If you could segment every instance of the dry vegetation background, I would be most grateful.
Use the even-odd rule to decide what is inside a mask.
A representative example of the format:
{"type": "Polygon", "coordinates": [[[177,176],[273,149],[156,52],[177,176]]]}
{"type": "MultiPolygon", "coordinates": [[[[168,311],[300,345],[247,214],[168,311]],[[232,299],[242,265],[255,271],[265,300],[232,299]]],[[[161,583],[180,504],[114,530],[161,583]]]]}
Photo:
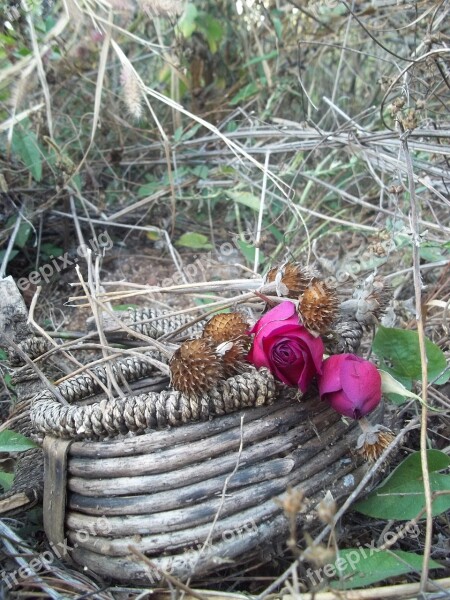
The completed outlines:
{"type": "MultiPolygon", "coordinates": [[[[391,325],[416,330],[416,306],[420,291],[427,336],[448,353],[448,304],[450,297],[450,152],[450,5],[448,1],[369,0],[364,2],[346,1],[197,0],[184,4],[158,0],[70,0],[17,5],[0,0],[4,20],[0,36],[0,272],[20,279],[27,304],[41,284],[34,315],[48,331],[82,331],[86,314],[63,304],[79,291],[74,265],[88,272],[79,246],[107,233],[109,242],[100,267],[105,289],[139,292],[127,301],[144,305],[150,300],[144,286],[230,279],[268,271],[269,266],[288,258],[316,264],[328,275],[350,285],[356,275],[378,268],[392,284],[395,299],[391,325]],[[47,277],[30,275],[49,263],[54,269],[47,277]]],[[[206,588],[260,592],[290,566],[288,555],[267,569],[204,582],[206,588]]],[[[122,597],[111,590],[89,596],[89,581],[63,571],[48,577],[47,586],[69,590],[51,597],[122,597]]],[[[429,435],[443,452],[449,449],[448,391],[430,388],[429,397],[448,409],[430,422],[429,435]]],[[[431,556],[448,564],[448,519],[442,515],[435,526],[431,556]]],[[[191,297],[158,296],[158,302],[170,306],[206,305],[215,296],[197,294],[191,297]]],[[[342,539],[350,544],[366,526],[364,517],[353,515],[342,527],[342,539]]],[[[421,537],[403,547],[423,553],[425,531],[421,537]]],[[[39,513],[24,526],[40,532],[39,513]]],[[[419,432],[409,439],[410,448],[419,448],[419,432]]],[[[391,583],[419,581],[414,574],[391,583]]],[[[38,598],[25,587],[17,595],[38,598]]],[[[421,409],[416,407],[403,415],[408,419],[421,409]]],[[[371,527],[381,532],[385,524],[372,522],[371,527]]]]}

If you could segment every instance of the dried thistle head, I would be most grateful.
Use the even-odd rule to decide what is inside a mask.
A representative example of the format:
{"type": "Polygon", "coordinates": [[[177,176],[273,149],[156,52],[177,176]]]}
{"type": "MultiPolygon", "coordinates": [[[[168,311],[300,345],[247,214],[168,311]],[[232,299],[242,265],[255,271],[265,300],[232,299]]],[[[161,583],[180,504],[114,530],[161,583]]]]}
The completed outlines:
{"type": "Polygon", "coordinates": [[[207,337],[218,343],[220,343],[238,338],[243,335],[246,335],[250,328],[249,324],[241,313],[237,312],[232,312],[228,313],[223,313],[215,315],[208,321],[204,328],[202,336],[207,337]]]}
{"type": "Polygon", "coordinates": [[[289,518],[293,517],[294,518],[301,512],[305,510],[306,506],[305,497],[305,492],[300,489],[295,489],[290,487],[289,486],[283,499],[275,499],[276,504],[278,504],[283,510],[286,516],[289,518]]]}
{"type": "Polygon", "coordinates": [[[151,17],[175,17],[183,11],[184,0],[139,0],[139,4],[142,10],[151,17]]]}
{"type": "Polygon", "coordinates": [[[389,284],[380,277],[372,274],[362,281],[354,292],[352,298],[342,303],[340,308],[344,316],[345,314],[349,320],[354,319],[364,327],[370,326],[378,321],[387,308],[392,296],[392,290],[389,284]]]}
{"type": "Polygon", "coordinates": [[[375,462],[381,455],[386,448],[392,443],[395,438],[395,436],[388,428],[381,425],[372,425],[366,420],[361,419],[359,423],[363,430],[363,433],[358,438],[357,445],[356,447],[358,452],[366,461],[375,462]]]}
{"type": "Polygon", "coordinates": [[[299,295],[303,293],[314,277],[313,271],[307,267],[303,267],[296,263],[288,262],[278,267],[272,268],[267,274],[266,279],[266,283],[280,283],[287,287],[287,294],[281,294],[293,299],[297,299],[299,295]]]}
{"type": "Polygon", "coordinates": [[[316,566],[322,566],[333,562],[335,558],[335,550],[323,544],[314,544],[313,538],[311,536],[308,532],[304,532],[304,538],[308,547],[303,551],[302,556],[305,559],[316,566]]]}
{"type": "Polygon", "coordinates": [[[225,377],[230,377],[243,368],[243,363],[248,353],[251,342],[251,338],[247,333],[250,327],[244,316],[238,312],[216,314],[212,317],[205,326],[202,336],[211,340],[216,344],[220,345],[217,349],[223,356],[225,373],[225,377]]]}
{"type": "Polygon", "coordinates": [[[172,387],[188,397],[193,397],[197,398],[211,390],[224,375],[225,370],[223,356],[218,352],[215,343],[207,338],[201,338],[186,341],[176,350],[169,363],[171,382],[172,387]]]}
{"type": "Polygon", "coordinates": [[[314,279],[299,298],[298,312],[303,323],[308,329],[322,333],[327,331],[336,317],[339,303],[337,295],[335,290],[319,279],[314,279]]]}
{"type": "Polygon", "coordinates": [[[316,508],[317,513],[319,518],[323,523],[327,524],[331,524],[333,523],[337,508],[336,502],[330,490],[328,490],[323,499],[319,503],[316,508]]]}

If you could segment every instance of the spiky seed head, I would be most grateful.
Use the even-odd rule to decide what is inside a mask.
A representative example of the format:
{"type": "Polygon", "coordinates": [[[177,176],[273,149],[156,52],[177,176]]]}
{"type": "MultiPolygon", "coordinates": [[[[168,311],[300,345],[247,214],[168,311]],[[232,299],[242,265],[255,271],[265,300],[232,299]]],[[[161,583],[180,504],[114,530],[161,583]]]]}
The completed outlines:
{"type": "Polygon", "coordinates": [[[329,330],[337,315],[339,301],[335,290],[319,279],[314,279],[299,298],[298,312],[303,324],[309,329],[319,333],[323,333],[329,330]]]}
{"type": "Polygon", "coordinates": [[[360,435],[357,442],[357,451],[366,461],[375,462],[381,455],[386,448],[392,443],[396,436],[387,428],[375,425],[371,430],[360,435]]]}
{"type": "Polygon", "coordinates": [[[216,344],[208,338],[202,338],[185,341],[175,352],[169,363],[172,387],[188,397],[193,397],[197,398],[206,393],[214,387],[220,379],[224,377],[225,369],[223,356],[216,351],[216,344]]]}
{"type": "Polygon", "coordinates": [[[250,327],[244,316],[238,312],[233,312],[229,313],[223,313],[213,316],[206,325],[203,332],[203,338],[211,339],[216,344],[222,344],[226,342],[231,342],[224,348],[223,355],[225,371],[225,376],[229,377],[233,375],[242,368],[244,360],[248,353],[250,347],[251,339],[247,333],[250,327]]]}
{"type": "Polygon", "coordinates": [[[266,282],[270,283],[280,280],[288,289],[287,297],[295,299],[304,292],[314,277],[314,273],[311,269],[292,262],[288,262],[281,266],[272,269],[267,273],[266,282]]]}
{"type": "Polygon", "coordinates": [[[205,326],[203,332],[203,337],[209,338],[218,343],[229,341],[246,334],[249,331],[250,327],[248,323],[242,314],[238,312],[232,312],[228,313],[223,313],[215,315],[211,318],[205,326]]]}

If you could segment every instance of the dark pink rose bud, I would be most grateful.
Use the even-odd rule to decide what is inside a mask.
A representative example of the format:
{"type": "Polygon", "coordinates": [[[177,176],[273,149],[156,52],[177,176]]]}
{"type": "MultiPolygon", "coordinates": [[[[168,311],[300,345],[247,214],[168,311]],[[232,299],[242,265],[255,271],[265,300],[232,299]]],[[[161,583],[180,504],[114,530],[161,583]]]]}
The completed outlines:
{"type": "Polygon", "coordinates": [[[298,386],[302,392],[305,392],[314,376],[321,371],[324,348],[322,340],[312,335],[304,326],[300,324],[295,305],[291,302],[285,301],[269,311],[258,321],[250,332],[255,335],[254,341],[248,357],[249,362],[253,363],[257,368],[266,367],[280,380],[290,386],[298,386]]]}
{"type": "Polygon", "coordinates": [[[319,379],[319,392],[322,399],[327,401],[336,411],[345,416],[355,419],[359,419],[374,410],[381,400],[381,377],[374,364],[353,354],[342,354],[331,356],[323,362],[321,375],[319,379]]]}

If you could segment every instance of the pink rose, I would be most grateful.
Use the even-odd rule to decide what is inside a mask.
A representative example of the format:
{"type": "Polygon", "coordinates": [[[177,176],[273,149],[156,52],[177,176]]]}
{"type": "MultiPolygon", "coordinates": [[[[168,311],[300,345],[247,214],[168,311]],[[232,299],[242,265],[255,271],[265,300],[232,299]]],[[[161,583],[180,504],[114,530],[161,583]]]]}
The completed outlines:
{"type": "Polygon", "coordinates": [[[247,359],[257,367],[266,367],[280,380],[290,386],[298,386],[304,393],[314,376],[321,371],[324,348],[322,340],[312,335],[299,321],[295,306],[292,302],[285,301],[269,311],[258,321],[250,332],[256,335],[247,359]]]}
{"type": "Polygon", "coordinates": [[[381,377],[374,364],[352,354],[341,354],[331,356],[323,362],[323,370],[319,380],[319,392],[322,399],[327,401],[340,414],[356,419],[361,418],[376,408],[381,399],[381,377]]]}

